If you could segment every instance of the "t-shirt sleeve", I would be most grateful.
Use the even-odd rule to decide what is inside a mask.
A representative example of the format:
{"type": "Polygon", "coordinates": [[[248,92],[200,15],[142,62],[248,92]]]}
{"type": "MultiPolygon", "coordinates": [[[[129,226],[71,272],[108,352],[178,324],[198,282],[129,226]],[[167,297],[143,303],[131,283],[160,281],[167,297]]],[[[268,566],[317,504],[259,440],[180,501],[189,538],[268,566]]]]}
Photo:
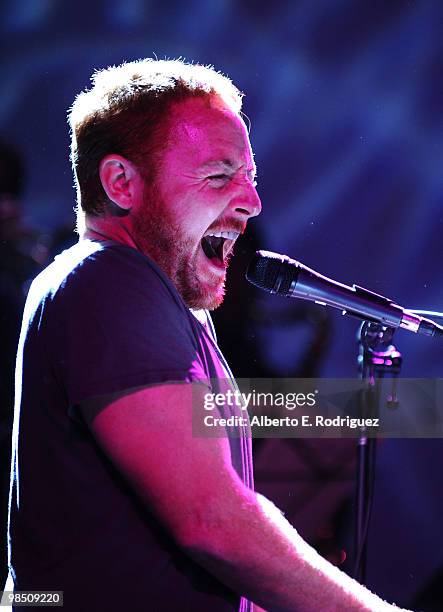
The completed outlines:
{"type": "Polygon", "coordinates": [[[66,392],[70,409],[87,399],[145,385],[172,382],[209,382],[190,323],[187,309],[165,277],[142,255],[127,248],[111,248],[90,257],[71,273],[52,300],[54,331],[49,341],[57,373],[66,392]]]}

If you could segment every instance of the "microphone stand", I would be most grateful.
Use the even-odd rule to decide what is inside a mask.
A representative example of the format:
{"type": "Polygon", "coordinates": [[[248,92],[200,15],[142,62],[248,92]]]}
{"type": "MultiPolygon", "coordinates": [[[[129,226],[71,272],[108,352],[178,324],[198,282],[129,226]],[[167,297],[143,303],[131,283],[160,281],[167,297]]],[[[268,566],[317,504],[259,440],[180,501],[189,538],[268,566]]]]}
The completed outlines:
{"type": "MultiPolygon", "coordinates": [[[[379,413],[379,408],[381,385],[381,380],[387,372],[393,378],[392,392],[387,400],[389,408],[396,408],[398,404],[396,393],[396,381],[401,369],[402,357],[392,343],[395,328],[386,327],[379,323],[365,321],[360,328],[358,336],[359,345],[358,364],[360,377],[365,383],[365,387],[360,396],[360,411],[363,418],[377,417],[379,413]]],[[[360,430],[357,448],[356,510],[355,514],[354,561],[353,577],[361,583],[365,585],[366,573],[367,547],[367,538],[374,491],[376,448],[377,438],[366,437],[366,430],[364,426],[360,430]]]]}

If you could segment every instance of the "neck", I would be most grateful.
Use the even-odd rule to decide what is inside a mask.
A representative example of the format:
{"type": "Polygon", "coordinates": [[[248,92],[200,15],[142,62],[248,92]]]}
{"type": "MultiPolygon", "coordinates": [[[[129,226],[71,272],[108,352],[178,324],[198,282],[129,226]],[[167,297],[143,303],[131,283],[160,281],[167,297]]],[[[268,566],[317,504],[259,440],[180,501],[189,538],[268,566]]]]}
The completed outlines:
{"type": "Polygon", "coordinates": [[[84,230],[80,236],[80,239],[86,239],[102,241],[111,241],[126,245],[139,250],[137,245],[131,233],[126,225],[117,224],[114,222],[110,222],[104,218],[93,218],[89,219],[86,219],[86,225],[84,230]]]}
{"type": "Polygon", "coordinates": [[[102,232],[88,228],[86,228],[86,229],[82,235],[80,239],[98,240],[107,241],[116,241],[115,238],[104,232],[102,232]]]}

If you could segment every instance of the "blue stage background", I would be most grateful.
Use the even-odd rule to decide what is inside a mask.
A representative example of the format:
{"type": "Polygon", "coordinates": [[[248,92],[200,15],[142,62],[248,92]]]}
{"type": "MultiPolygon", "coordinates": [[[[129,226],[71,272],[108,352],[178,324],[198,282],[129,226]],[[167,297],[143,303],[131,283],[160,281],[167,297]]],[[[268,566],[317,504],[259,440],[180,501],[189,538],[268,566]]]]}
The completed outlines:
{"type": "MultiPolygon", "coordinates": [[[[443,220],[443,4],[438,1],[373,1],[335,0],[282,2],[220,0],[179,2],[124,0],[61,2],[53,0],[5,0],[2,5],[0,135],[24,154],[27,176],[24,204],[29,223],[48,232],[73,220],[74,193],[68,154],[69,139],[65,113],[77,92],[86,87],[93,69],[145,56],[178,57],[214,65],[229,75],[245,93],[244,110],[251,120],[263,213],[256,223],[263,248],[283,252],[342,282],[359,284],[409,307],[443,310],[443,285],[441,268],[443,220]]],[[[443,515],[442,442],[428,441],[387,441],[380,450],[375,511],[371,531],[369,584],[405,606],[443,564],[441,519],[443,515]]],[[[442,343],[399,331],[396,341],[404,356],[403,376],[413,377],[442,377],[442,343]]],[[[321,369],[324,376],[352,377],[355,373],[355,321],[333,313],[333,342],[321,369]]],[[[263,332],[269,364],[278,369],[297,357],[298,329],[263,332]]]]}

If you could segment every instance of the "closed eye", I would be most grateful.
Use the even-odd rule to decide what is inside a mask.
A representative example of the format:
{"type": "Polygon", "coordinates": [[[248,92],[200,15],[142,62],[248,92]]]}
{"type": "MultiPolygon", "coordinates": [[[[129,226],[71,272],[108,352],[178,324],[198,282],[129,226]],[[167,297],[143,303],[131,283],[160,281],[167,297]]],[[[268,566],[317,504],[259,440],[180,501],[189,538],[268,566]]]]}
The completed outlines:
{"type": "Polygon", "coordinates": [[[215,186],[220,186],[220,187],[224,185],[229,181],[231,177],[229,175],[225,174],[215,174],[217,175],[212,175],[207,177],[208,180],[215,186]]]}
{"type": "MultiPolygon", "coordinates": [[[[223,173],[219,174],[207,176],[207,180],[213,182],[217,185],[221,186],[226,183],[233,178],[231,175],[223,173]]],[[[248,178],[251,184],[255,187],[257,186],[257,182],[255,172],[250,172],[252,173],[248,173],[248,178]]]]}
{"type": "Polygon", "coordinates": [[[219,174],[215,175],[212,175],[208,177],[208,178],[212,180],[215,179],[215,180],[220,179],[224,179],[229,178],[228,175],[224,174],[219,174]]]}

